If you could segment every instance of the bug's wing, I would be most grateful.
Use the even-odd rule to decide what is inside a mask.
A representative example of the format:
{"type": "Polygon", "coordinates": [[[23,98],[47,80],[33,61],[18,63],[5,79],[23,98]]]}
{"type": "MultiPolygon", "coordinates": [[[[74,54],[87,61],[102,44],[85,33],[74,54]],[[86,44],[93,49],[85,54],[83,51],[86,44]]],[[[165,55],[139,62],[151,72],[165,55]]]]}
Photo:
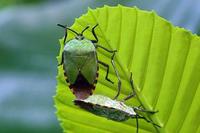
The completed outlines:
{"type": "Polygon", "coordinates": [[[88,57],[84,65],[81,70],[81,72],[83,75],[87,80],[90,84],[93,84],[96,79],[97,75],[97,59],[95,53],[91,53],[88,57]]]}
{"type": "Polygon", "coordinates": [[[64,56],[64,69],[66,73],[67,77],[67,79],[68,79],[70,84],[76,83],[75,82],[76,80],[79,73],[79,72],[76,62],[73,60],[76,60],[72,57],[74,56],[71,56],[67,53],[65,53],[64,56]]]}

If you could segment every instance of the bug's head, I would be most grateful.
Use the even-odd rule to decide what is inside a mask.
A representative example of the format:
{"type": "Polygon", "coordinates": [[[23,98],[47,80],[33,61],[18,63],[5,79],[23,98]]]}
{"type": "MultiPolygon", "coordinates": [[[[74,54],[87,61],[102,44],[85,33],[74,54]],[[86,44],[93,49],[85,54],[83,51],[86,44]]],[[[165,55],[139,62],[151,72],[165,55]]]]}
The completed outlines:
{"type": "Polygon", "coordinates": [[[65,43],[67,36],[67,30],[69,30],[74,33],[75,33],[76,36],[74,37],[78,40],[83,40],[84,38],[83,33],[90,27],[88,26],[81,31],[83,32],[79,33],[77,32],[72,29],[71,29],[65,25],[57,24],[59,26],[65,29],[65,33],[64,42],[65,43]]]}
{"type": "Polygon", "coordinates": [[[82,32],[77,34],[75,38],[78,40],[83,40],[84,38],[83,34],[89,27],[88,25],[86,28],[82,30],[82,32]]]}

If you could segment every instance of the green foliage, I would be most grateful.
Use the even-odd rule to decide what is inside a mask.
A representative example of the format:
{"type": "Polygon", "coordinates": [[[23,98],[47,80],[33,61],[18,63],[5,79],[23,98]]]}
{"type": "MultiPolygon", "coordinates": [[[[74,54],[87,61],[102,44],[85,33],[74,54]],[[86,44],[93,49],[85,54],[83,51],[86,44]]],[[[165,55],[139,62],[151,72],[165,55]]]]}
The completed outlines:
{"type": "MultiPolygon", "coordinates": [[[[199,106],[200,88],[199,84],[200,78],[200,38],[181,28],[175,27],[165,20],[154,13],[141,10],[122,6],[112,7],[105,6],[105,7],[93,10],[89,9],[88,13],[82,16],[76,20],[72,27],[75,31],[80,31],[87,25],[91,25],[91,27],[98,23],[99,25],[96,31],[99,38],[99,44],[105,47],[118,50],[115,60],[118,69],[122,80],[122,93],[121,98],[130,93],[131,89],[129,82],[130,72],[133,72],[134,83],[135,85],[139,100],[134,99],[127,102],[128,105],[138,105],[140,102],[146,109],[153,110],[159,110],[159,112],[151,117],[154,122],[162,126],[158,131],[170,133],[177,132],[185,133],[192,132],[200,132],[199,123],[200,125],[200,104],[199,106]]],[[[129,120],[125,122],[115,122],[89,113],[80,109],[73,104],[72,100],[75,98],[70,91],[65,81],[62,66],[58,66],[57,87],[57,93],[55,97],[55,103],[57,110],[57,116],[62,125],[64,132],[70,133],[71,132],[77,133],[82,132],[109,133],[110,132],[116,133],[120,132],[129,133],[135,132],[135,120],[129,120]]],[[[110,78],[115,82],[114,86],[104,79],[105,73],[105,69],[100,67],[99,81],[96,88],[95,93],[113,97],[116,93],[117,83],[117,79],[112,68],[111,71],[110,78]]],[[[155,128],[150,124],[140,119],[140,133],[155,132],[155,128]]],[[[110,54],[100,50],[98,52],[98,58],[105,62],[110,63],[110,54]]],[[[85,36],[90,39],[92,39],[91,29],[85,32],[85,36]]],[[[60,62],[61,56],[61,52],[63,49],[63,40],[60,40],[61,47],[58,61],[60,62]]],[[[73,36],[70,32],[69,38],[73,38],[73,36]]]]}
{"type": "Polygon", "coordinates": [[[44,0],[1,0],[0,4],[0,8],[2,7],[11,6],[9,5],[14,5],[27,4],[37,3],[42,1],[44,0]]]}

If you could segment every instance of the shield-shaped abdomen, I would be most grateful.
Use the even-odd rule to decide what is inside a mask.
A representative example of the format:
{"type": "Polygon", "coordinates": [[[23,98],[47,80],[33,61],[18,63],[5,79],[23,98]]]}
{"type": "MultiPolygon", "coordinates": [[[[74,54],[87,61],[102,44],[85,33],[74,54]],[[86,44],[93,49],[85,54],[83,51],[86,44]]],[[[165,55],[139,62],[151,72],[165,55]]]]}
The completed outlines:
{"type": "Polygon", "coordinates": [[[96,82],[97,74],[97,70],[98,66],[97,61],[96,50],[94,46],[91,41],[85,39],[83,40],[77,40],[75,39],[70,41],[65,45],[63,53],[64,59],[64,68],[65,74],[67,77],[67,79],[70,84],[70,88],[74,90],[73,91],[77,97],[82,99],[85,98],[91,94],[92,94],[92,89],[94,89],[94,83],[96,82]]]}

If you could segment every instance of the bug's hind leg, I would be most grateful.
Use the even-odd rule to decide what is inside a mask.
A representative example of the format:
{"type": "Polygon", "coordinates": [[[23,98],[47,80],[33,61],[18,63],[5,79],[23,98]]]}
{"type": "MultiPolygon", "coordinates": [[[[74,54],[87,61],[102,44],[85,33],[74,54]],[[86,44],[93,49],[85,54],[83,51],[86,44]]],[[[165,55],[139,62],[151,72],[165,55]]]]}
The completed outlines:
{"type": "Polygon", "coordinates": [[[131,73],[130,80],[129,80],[131,85],[132,91],[132,93],[130,94],[122,100],[123,102],[128,100],[135,96],[136,96],[136,95],[133,82],[132,75],[132,71],[131,73]]]}
{"type": "Polygon", "coordinates": [[[115,82],[111,81],[108,77],[109,71],[109,65],[103,62],[98,60],[98,63],[104,66],[104,68],[105,66],[107,70],[106,73],[105,79],[113,84],[115,82]]]}

